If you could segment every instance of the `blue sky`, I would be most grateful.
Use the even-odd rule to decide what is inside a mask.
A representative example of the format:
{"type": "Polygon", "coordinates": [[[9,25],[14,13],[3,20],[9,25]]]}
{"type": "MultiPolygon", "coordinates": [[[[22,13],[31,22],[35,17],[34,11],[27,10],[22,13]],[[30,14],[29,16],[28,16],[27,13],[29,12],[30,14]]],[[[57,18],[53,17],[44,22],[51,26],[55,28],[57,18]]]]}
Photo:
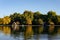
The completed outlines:
{"type": "Polygon", "coordinates": [[[47,14],[47,12],[51,10],[56,11],[57,14],[60,15],[59,12],[60,14],[60,0],[0,0],[0,17],[3,17],[14,13],[15,12],[23,13],[25,10],[34,11],[32,12],[39,11],[43,14],[47,14]]]}

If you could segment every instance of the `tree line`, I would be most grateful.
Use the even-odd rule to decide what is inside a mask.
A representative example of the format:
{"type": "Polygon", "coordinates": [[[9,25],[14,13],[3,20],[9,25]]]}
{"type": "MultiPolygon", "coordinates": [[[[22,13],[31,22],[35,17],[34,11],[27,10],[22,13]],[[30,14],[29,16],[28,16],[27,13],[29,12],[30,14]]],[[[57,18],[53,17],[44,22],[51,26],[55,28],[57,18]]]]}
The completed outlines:
{"type": "Polygon", "coordinates": [[[60,23],[60,15],[57,15],[57,13],[53,11],[50,11],[46,13],[48,14],[43,14],[38,11],[36,12],[34,12],[26,10],[22,13],[24,14],[18,13],[16,12],[10,15],[11,16],[6,16],[2,18],[0,18],[0,24],[5,24],[3,25],[8,24],[12,24],[14,22],[19,22],[21,26],[22,24],[25,25],[30,24],[35,25],[44,24],[42,23],[50,24],[48,23],[52,22],[56,25],[59,25],[60,23]]]}

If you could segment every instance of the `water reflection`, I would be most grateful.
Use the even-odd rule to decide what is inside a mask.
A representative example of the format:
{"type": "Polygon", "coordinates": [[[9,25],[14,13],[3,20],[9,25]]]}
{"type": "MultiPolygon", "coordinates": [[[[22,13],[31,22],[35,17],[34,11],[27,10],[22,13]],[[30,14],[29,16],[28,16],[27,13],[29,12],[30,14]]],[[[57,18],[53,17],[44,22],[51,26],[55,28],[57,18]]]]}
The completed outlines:
{"type": "MultiPolygon", "coordinates": [[[[55,35],[47,34],[43,34],[41,33],[45,31],[42,29],[44,29],[42,25],[40,26],[36,26],[29,25],[22,27],[23,26],[18,26],[20,27],[16,30],[12,30],[14,29],[10,26],[0,26],[0,39],[3,40],[8,40],[6,39],[11,40],[60,40],[60,28],[58,26],[57,33],[55,35]],[[39,32],[36,34],[34,33],[39,32]],[[35,28],[35,29],[34,30],[34,28],[35,28]],[[25,30],[22,30],[23,29],[25,30]],[[35,31],[36,30],[38,31],[35,31]]],[[[50,29],[47,31],[51,31],[48,33],[55,31],[52,29],[55,29],[53,25],[53,28],[52,26],[48,28],[50,29]]]]}
{"type": "Polygon", "coordinates": [[[4,27],[0,26],[0,31],[2,31],[5,35],[10,34],[11,34],[11,30],[9,26],[2,26],[4,27]]]}

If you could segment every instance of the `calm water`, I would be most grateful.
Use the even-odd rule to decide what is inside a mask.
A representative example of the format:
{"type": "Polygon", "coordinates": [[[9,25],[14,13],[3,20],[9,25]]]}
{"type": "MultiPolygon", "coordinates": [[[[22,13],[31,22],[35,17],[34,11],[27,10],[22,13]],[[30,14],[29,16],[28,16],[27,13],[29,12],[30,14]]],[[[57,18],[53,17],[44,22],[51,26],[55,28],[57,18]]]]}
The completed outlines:
{"type": "MultiPolygon", "coordinates": [[[[0,40],[60,40],[60,34],[59,33],[54,35],[42,34],[35,34],[34,36],[34,34],[30,37],[28,39],[26,35],[24,35],[24,32],[16,31],[18,28],[16,30],[12,30],[12,28],[8,26],[0,26],[0,40]]],[[[28,29],[27,28],[27,30],[28,30],[28,29]]],[[[29,30],[29,32],[30,32],[30,31],[29,30]]]]}

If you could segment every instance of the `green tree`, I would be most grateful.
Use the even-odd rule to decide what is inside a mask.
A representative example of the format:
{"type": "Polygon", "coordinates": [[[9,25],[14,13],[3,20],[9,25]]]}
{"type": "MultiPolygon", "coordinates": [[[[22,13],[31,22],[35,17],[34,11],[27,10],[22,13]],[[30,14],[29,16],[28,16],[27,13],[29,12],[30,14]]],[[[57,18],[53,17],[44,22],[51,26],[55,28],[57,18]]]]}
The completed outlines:
{"type": "Polygon", "coordinates": [[[38,11],[34,13],[34,19],[39,19],[40,17],[40,12],[38,11]]]}
{"type": "Polygon", "coordinates": [[[60,16],[57,16],[57,24],[60,24],[60,16]]]}
{"type": "Polygon", "coordinates": [[[26,24],[32,24],[32,20],[30,18],[26,17],[26,24]]]}
{"type": "Polygon", "coordinates": [[[52,11],[50,11],[46,14],[48,14],[48,18],[49,17],[55,16],[54,17],[56,16],[56,12],[52,11]]]}
{"type": "Polygon", "coordinates": [[[38,11],[36,12],[34,12],[33,16],[34,18],[32,22],[35,26],[36,25],[39,23],[37,21],[40,17],[41,13],[38,11]]]}
{"type": "Polygon", "coordinates": [[[25,10],[23,14],[25,18],[28,17],[32,20],[33,20],[33,12],[29,11],[26,10],[26,12],[25,10]]]}
{"type": "Polygon", "coordinates": [[[56,12],[52,11],[50,11],[46,14],[49,14],[47,15],[48,19],[47,17],[48,21],[50,18],[56,25],[57,20],[56,15],[57,17],[56,12]]]}
{"type": "Polygon", "coordinates": [[[21,23],[21,18],[22,20],[21,15],[22,14],[15,12],[14,14],[10,15],[11,21],[11,23],[18,21],[21,23]]]}
{"type": "Polygon", "coordinates": [[[43,24],[43,20],[42,19],[38,19],[37,23],[38,21],[38,24],[43,24]]]}

